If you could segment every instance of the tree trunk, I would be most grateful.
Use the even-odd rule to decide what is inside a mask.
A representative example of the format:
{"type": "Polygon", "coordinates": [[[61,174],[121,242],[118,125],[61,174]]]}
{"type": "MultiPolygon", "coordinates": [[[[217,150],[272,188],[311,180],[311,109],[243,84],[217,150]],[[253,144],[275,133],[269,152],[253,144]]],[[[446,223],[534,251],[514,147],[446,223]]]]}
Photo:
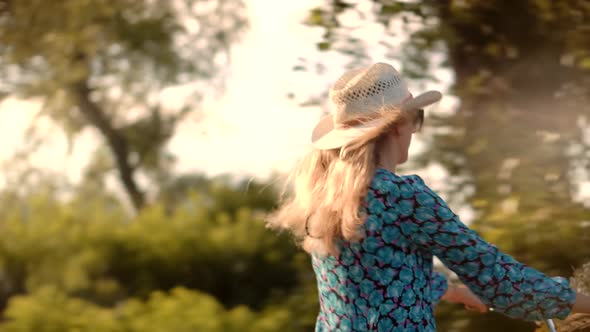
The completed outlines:
{"type": "Polygon", "coordinates": [[[90,90],[85,80],[71,85],[70,90],[77,101],[80,112],[84,115],[91,124],[96,127],[106,140],[109,147],[114,157],[118,171],[119,177],[134,208],[137,212],[144,206],[145,200],[143,192],[139,189],[134,176],[134,169],[129,160],[130,151],[128,142],[122,133],[115,128],[100,107],[90,100],[90,90]]]}

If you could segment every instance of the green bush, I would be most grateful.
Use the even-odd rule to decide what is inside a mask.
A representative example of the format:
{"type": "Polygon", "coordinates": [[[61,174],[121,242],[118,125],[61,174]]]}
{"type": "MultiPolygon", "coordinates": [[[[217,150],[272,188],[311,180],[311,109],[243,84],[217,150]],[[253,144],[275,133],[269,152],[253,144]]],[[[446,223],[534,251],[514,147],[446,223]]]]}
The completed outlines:
{"type": "Polygon", "coordinates": [[[103,305],[112,305],[118,301],[131,297],[144,299],[156,290],[169,290],[179,285],[214,295],[226,308],[244,304],[259,310],[270,295],[285,295],[299,283],[300,271],[307,270],[308,258],[295,248],[288,236],[275,234],[264,228],[261,210],[243,207],[231,214],[220,211],[213,214],[200,195],[194,195],[185,200],[189,203],[169,214],[160,204],[145,209],[139,216],[130,220],[122,210],[104,208],[101,204],[58,203],[50,198],[32,197],[9,210],[2,211],[0,239],[0,294],[3,303],[12,295],[32,292],[44,286],[52,286],[66,293],[103,305]]]}
{"type": "Polygon", "coordinates": [[[147,301],[132,299],[123,302],[112,308],[103,308],[87,301],[70,297],[52,286],[45,286],[26,296],[16,296],[11,299],[5,313],[5,321],[0,327],[2,332],[23,332],[27,331],[44,332],[85,332],[157,332],[171,331],[183,332],[206,331],[210,332],[255,331],[294,331],[290,326],[290,313],[284,309],[271,309],[258,313],[252,311],[245,306],[238,306],[228,311],[212,296],[180,287],[174,288],[168,293],[157,291],[152,293],[147,301]]]}
{"type": "Polygon", "coordinates": [[[170,201],[148,207],[131,219],[121,207],[101,197],[60,201],[52,193],[33,194],[5,205],[0,212],[0,299],[4,310],[0,331],[99,331],[306,331],[313,326],[317,309],[317,296],[308,256],[296,248],[286,234],[278,235],[266,229],[263,222],[264,212],[274,205],[268,195],[260,198],[243,196],[258,196],[261,185],[250,185],[250,190],[243,190],[244,182],[237,187],[216,182],[170,201]]]}

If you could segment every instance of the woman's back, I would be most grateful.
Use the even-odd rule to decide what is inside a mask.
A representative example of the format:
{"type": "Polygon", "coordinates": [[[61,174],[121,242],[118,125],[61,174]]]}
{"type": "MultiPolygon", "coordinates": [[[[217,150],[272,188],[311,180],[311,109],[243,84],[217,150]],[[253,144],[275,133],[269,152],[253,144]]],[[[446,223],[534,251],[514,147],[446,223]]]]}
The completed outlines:
{"type": "Polygon", "coordinates": [[[321,309],[316,326],[316,331],[436,331],[433,313],[434,306],[447,289],[446,281],[441,274],[433,273],[432,258],[435,253],[448,267],[457,272],[462,281],[491,306],[513,317],[531,320],[567,315],[574,299],[574,294],[567,284],[558,279],[551,279],[501,253],[463,225],[440,197],[430,190],[418,176],[400,176],[383,169],[377,169],[368,191],[363,209],[368,216],[364,226],[365,238],[357,243],[341,241],[339,256],[312,256],[313,267],[317,278],[321,309]]]}

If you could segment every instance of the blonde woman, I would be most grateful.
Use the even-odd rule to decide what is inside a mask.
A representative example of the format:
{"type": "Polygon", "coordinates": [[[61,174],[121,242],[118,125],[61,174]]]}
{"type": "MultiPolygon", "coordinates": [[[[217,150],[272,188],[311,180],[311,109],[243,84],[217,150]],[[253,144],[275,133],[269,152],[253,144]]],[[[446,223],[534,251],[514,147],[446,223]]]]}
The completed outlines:
{"type": "Polygon", "coordinates": [[[442,199],[416,175],[402,176],[396,173],[396,166],[406,161],[412,136],[422,125],[424,115],[422,108],[441,99],[440,92],[430,91],[413,98],[400,74],[391,65],[379,63],[367,67],[346,72],[329,91],[334,114],[322,118],[312,133],[313,151],[303,158],[293,175],[294,195],[269,217],[269,227],[290,230],[299,240],[304,250],[311,254],[320,297],[320,312],[317,318],[316,331],[436,331],[433,309],[439,299],[465,304],[468,308],[483,312],[490,308],[514,318],[526,320],[537,320],[566,317],[572,311],[590,313],[590,299],[575,292],[563,278],[551,278],[501,252],[463,224],[442,199]],[[432,256],[436,256],[455,273],[466,286],[449,287],[444,277],[433,271],[432,256]]]}

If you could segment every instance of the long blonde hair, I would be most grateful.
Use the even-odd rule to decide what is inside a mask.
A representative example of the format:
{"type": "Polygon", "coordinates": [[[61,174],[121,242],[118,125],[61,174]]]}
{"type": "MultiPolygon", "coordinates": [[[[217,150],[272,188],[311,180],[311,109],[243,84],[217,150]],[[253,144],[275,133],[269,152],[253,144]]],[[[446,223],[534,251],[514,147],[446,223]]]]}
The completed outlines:
{"type": "MultiPolygon", "coordinates": [[[[292,194],[285,199],[285,192],[283,192],[280,207],[267,218],[267,226],[271,228],[290,231],[306,252],[322,255],[339,255],[338,241],[342,239],[353,242],[361,240],[365,234],[361,229],[365,219],[360,210],[378,163],[378,150],[385,136],[394,126],[402,124],[408,120],[405,112],[389,107],[378,111],[379,116],[388,117],[387,124],[376,129],[338,149],[328,150],[313,150],[306,154],[298,163],[288,179],[286,187],[292,189],[292,194]]],[[[371,120],[368,118],[355,121],[367,122],[371,120]]]]}

